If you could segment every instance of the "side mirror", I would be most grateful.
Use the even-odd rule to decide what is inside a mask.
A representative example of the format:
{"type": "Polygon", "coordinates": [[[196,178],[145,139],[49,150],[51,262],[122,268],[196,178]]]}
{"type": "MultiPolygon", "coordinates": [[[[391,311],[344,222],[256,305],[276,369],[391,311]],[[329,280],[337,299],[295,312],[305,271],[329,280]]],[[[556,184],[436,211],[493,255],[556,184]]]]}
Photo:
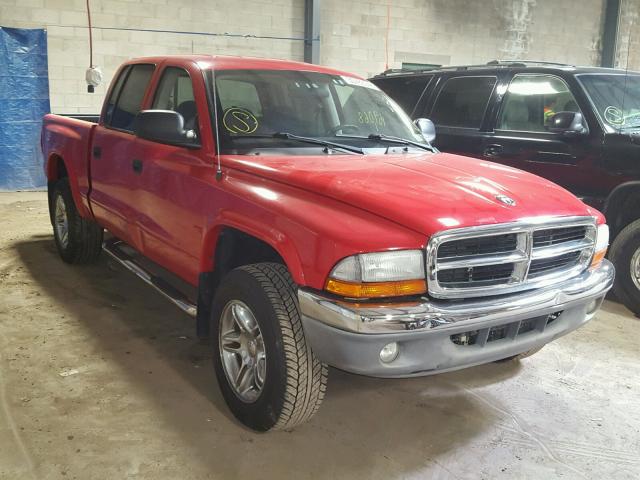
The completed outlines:
{"type": "Polygon", "coordinates": [[[434,123],[430,120],[426,118],[419,118],[414,120],[414,124],[419,128],[423,136],[427,142],[431,143],[435,140],[436,136],[436,131],[434,123]]]}
{"type": "Polygon", "coordinates": [[[582,114],[578,112],[571,112],[566,111],[562,112],[559,112],[551,116],[546,127],[548,131],[555,133],[560,133],[571,136],[572,135],[579,135],[586,134],[588,130],[585,125],[582,114]]]}
{"type": "Polygon", "coordinates": [[[186,147],[189,148],[198,148],[201,146],[198,142],[196,133],[192,130],[184,130],[184,118],[177,112],[170,110],[143,110],[137,115],[133,125],[135,136],[160,143],[186,147]]]}

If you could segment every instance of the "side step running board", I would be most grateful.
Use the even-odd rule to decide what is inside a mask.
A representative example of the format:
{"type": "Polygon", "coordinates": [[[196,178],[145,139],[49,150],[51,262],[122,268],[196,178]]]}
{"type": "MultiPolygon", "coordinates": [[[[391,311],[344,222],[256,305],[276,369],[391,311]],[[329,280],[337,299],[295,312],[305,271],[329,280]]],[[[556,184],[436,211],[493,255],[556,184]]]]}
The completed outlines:
{"type": "Polygon", "coordinates": [[[136,262],[134,258],[120,248],[126,246],[125,242],[115,239],[109,239],[103,243],[103,250],[115,260],[155,289],[186,313],[193,317],[197,315],[197,307],[182,293],[162,278],[151,273],[136,262]]]}

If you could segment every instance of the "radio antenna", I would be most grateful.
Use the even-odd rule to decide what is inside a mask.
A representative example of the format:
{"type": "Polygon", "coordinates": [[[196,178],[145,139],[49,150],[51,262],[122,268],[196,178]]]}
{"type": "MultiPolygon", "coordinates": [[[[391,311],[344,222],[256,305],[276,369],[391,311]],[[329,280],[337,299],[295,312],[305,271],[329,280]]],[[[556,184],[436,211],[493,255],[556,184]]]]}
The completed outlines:
{"type": "Polygon", "coordinates": [[[219,124],[218,117],[218,108],[217,110],[218,97],[216,81],[215,72],[215,63],[212,69],[212,80],[214,116],[214,129],[216,152],[216,160],[217,164],[216,169],[216,180],[220,181],[222,178],[222,174],[220,154],[219,124]]]}

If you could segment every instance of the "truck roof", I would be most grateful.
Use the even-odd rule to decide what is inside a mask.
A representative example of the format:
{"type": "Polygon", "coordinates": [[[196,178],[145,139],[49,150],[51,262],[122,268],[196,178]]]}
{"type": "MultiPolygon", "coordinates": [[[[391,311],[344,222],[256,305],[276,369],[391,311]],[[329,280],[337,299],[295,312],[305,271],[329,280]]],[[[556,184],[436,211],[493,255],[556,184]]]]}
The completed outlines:
{"type": "Polygon", "coordinates": [[[147,63],[160,64],[169,60],[176,64],[185,63],[195,63],[203,70],[211,69],[224,70],[248,69],[255,70],[294,70],[315,72],[336,75],[343,75],[358,78],[363,78],[351,73],[318,65],[295,61],[252,57],[217,55],[169,55],[135,58],[124,63],[128,64],[147,63]]]}

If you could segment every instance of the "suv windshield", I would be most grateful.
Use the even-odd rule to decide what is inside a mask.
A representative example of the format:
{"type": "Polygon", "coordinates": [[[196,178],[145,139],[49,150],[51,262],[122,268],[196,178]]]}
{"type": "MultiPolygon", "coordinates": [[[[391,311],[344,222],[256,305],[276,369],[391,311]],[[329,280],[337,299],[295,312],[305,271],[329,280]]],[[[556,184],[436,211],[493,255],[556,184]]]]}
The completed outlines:
{"type": "MultiPolygon", "coordinates": [[[[222,153],[240,153],[256,149],[289,149],[294,150],[320,148],[341,150],[339,145],[351,147],[352,152],[370,148],[406,148],[429,147],[419,130],[397,104],[370,82],[352,77],[293,70],[220,70],[215,72],[215,82],[217,89],[218,124],[220,131],[221,149],[222,153]]],[[[209,75],[211,85],[213,75],[209,75]]]]}
{"type": "Polygon", "coordinates": [[[585,74],[577,76],[594,105],[599,115],[606,124],[614,129],[635,129],[640,128],[640,75],[634,74],[585,74]]]}

